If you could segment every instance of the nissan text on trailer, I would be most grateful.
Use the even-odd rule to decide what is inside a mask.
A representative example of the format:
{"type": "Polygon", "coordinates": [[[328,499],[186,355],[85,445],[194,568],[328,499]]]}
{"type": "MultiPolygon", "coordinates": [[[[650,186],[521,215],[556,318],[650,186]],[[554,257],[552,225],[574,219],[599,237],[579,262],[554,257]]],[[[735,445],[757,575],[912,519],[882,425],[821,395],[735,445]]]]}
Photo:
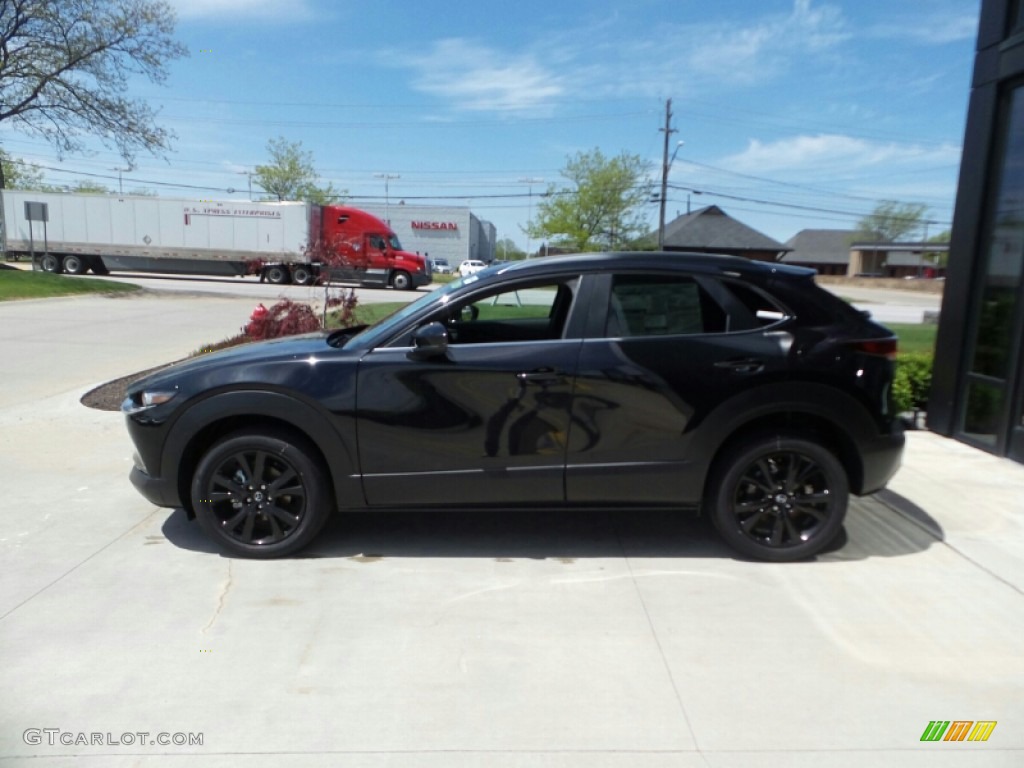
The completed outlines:
{"type": "Polygon", "coordinates": [[[211,201],[138,196],[97,195],[3,190],[3,247],[8,256],[35,255],[44,270],[52,272],[108,274],[112,271],[142,271],[178,274],[235,276],[248,274],[256,264],[261,279],[274,283],[310,284],[329,269],[333,278],[374,286],[413,289],[431,282],[431,273],[424,257],[404,251],[396,235],[385,222],[363,211],[351,207],[295,202],[211,201]]]}

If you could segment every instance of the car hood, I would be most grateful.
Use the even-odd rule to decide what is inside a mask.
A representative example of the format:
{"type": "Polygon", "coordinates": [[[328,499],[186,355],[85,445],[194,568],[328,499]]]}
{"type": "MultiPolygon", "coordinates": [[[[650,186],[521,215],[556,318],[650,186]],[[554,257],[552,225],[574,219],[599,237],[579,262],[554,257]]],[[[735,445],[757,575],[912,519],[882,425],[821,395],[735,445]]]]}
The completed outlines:
{"type": "Polygon", "coordinates": [[[133,382],[127,389],[129,395],[143,390],[174,389],[186,382],[201,380],[207,385],[220,378],[237,382],[258,371],[264,372],[280,365],[301,362],[313,365],[328,351],[335,357],[340,351],[329,346],[327,342],[328,332],[321,331],[313,333],[259,342],[248,343],[184,360],[133,382]]]}

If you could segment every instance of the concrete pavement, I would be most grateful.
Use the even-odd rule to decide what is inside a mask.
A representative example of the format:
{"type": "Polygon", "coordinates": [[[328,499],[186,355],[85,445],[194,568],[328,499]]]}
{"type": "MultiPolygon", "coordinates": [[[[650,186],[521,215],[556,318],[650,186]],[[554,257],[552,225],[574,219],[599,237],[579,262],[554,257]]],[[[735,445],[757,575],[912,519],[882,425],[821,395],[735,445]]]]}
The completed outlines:
{"type": "Polygon", "coordinates": [[[336,520],[306,557],[274,562],[237,561],[218,554],[181,512],[149,507],[126,481],[132,449],[118,414],[86,410],[77,398],[100,381],[179,357],[235,330],[251,308],[249,300],[81,298],[0,305],[0,467],[6,491],[0,517],[0,765],[365,766],[1018,766],[1024,755],[1024,468],[925,432],[910,433],[905,465],[885,494],[852,502],[844,543],[812,563],[776,565],[738,561],[702,523],[667,514],[465,514],[350,516],[336,520]],[[985,743],[921,743],[923,729],[934,720],[997,720],[985,743]],[[202,734],[202,745],[149,744],[161,734],[202,734]]]}

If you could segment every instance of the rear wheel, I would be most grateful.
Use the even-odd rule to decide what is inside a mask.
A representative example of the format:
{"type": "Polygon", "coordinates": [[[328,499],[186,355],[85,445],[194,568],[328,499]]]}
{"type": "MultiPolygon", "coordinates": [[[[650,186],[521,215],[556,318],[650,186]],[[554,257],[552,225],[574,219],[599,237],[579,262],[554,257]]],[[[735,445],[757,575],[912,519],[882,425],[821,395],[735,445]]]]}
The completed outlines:
{"type": "Polygon", "coordinates": [[[324,526],[330,509],[329,491],[324,472],[313,451],[304,441],[285,434],[246,432],[231,435],[218,442],[202,458],[193,477],[191,499],[198,521],[208,535],[231,552],[254,558],[268,558],[289,555],[306,546],[324,526]]]}
{"type": "Polygon", "coordinates": [[[40,263],[43,270],[52,273],[60,273],[62,267],[60,257],[56,255],[47,253],[42,256],[40,263]]]}
{"type": "Polygon", "coordinates": [[[292,280],[295,284],[302,285],[310,285],[313,281],[313,275],[312,270],[304,266],[297,266],[292,271],[292,280]]]}
{"type": "Polygon", "coordinates": [[[409,290],[413,288],[411,277],[407,272],[401,271],[396,271],[391,278],[391,284],[394,289],[399,290],[409,290]]]}
{"type": "Polygon", "coordinates": [[[77,275],[85,273],[87,271],[87,267],[83,259],[75,255],[69,255],[64,258],[63,268],[65,272],[72,275],[77,275]]]}
{"type": "Polygon", "coordinates": [[[279,265],[275,265],[267,268],[265,274],[267,281],[273,284],[284,284],[288,282],[289,278],[288,270],[284,267],[279,265]]]}
{"type": "Polygon", "coordinates": [[[848,480],[844,468],[830,451],[814,441],[798,437],[767,436],[736,446],[721,459],[709,480],[708,505],[713,523],[725,541],[740,553],[755,558],[779,562],[799,560],[813,556],[829,545],[841,530],[849,497],[848,480]]]}

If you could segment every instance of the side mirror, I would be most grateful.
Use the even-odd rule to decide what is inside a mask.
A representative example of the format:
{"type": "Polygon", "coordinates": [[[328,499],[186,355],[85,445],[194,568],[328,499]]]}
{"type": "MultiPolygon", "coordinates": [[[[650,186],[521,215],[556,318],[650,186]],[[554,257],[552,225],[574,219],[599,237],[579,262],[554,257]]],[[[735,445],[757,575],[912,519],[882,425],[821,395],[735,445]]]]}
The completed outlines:
{"type": "Polygon", "coordinates": [[[414,348],[409,356],[415,359],[426,359],[445,355],[448,348],[448,331],[444,324],[435,321],[418,328],[413,334],[412,339],[414,348]]]}

